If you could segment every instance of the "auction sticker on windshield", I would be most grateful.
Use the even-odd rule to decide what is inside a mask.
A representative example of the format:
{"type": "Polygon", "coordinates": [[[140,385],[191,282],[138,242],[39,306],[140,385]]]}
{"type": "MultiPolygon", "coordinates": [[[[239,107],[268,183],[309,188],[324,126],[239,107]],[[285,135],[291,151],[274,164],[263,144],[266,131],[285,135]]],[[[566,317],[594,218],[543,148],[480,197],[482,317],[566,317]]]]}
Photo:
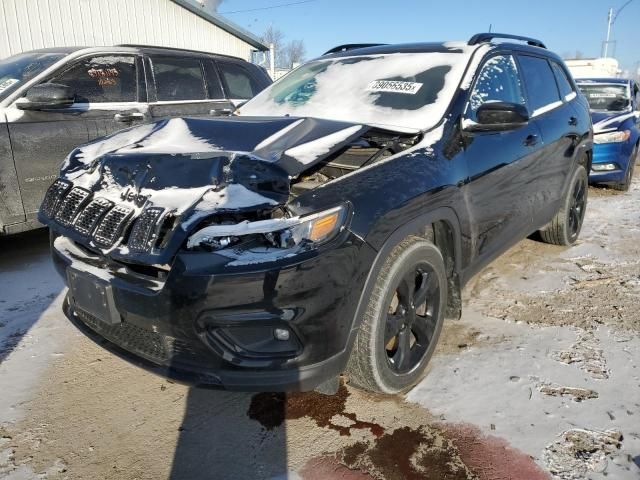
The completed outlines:
{"type": "Polygon", "coordinates": [[[0,93],[7,89],[13,85],[19,82],[19,80],[17,79],[10,78],[6,80],[1,82],[0,83],[0,93]]]}
{"type": "Polygon", "coordinates": [[[392,93],[415,94],[418,92],[423,85],[423,83],[410,82],[385,80],[376,80],[369,83],[367,87],[367,91],[376,92],[388,92],[392,93]]]}

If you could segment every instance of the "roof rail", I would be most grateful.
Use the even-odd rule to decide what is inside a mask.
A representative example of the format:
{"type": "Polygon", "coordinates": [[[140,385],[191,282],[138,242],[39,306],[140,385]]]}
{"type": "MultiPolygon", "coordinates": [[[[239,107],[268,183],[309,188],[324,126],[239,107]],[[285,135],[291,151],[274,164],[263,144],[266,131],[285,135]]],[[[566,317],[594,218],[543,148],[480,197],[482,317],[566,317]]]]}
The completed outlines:
{"type": "Polygon", "coordinates": [[[346,44],[337,46],[325,52],[322,56],[334,53],[344,52],[356,49],[371,47],[387,45],[388,44],[376,43],[371,43],[367,44],[346,44]]]}
{"type": "Polygon", "coordinates": [[[471,37],[472,38],[468,41],[468,45],[476,45],[480,43],[489,42],[495,38],[499,38],[515,40],[525,42],[529,45],[538,47],[546,49],[547,48],[543,42],[534,38],[516,35],[496,33],[478,33],[471,37]]]}
{"type": "Polygon", "coordinates": [[[211,55],[233,59],[241,59],[237,57],[230,55],[205,51],[190,49],[176,47],[141,44],[118,44],[114,47],[140,48],[151,49],[168,50],[186,52],[197,54],[211,55]]]}

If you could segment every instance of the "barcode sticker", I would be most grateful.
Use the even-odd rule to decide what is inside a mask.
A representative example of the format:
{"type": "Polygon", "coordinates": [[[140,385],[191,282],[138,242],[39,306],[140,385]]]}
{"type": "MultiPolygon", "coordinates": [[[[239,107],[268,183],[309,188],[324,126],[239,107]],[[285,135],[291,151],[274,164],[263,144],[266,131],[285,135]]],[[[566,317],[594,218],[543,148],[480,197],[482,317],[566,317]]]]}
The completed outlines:
{"type": "Polygon", "coordinates": [[[373,92],[384,92],[408,94],[415,95],[423,85],[422,83],[387,80],[377,80],[369,83],[366,90],[373,92]]]}

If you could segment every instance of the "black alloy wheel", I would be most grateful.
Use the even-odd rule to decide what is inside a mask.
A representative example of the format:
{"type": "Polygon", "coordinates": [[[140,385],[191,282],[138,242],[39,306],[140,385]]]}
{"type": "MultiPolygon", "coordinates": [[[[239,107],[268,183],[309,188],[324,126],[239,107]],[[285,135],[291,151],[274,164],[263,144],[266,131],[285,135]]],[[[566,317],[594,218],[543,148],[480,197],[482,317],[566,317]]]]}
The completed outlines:
{"type": "Polygon", "coordinates": [[[575,182],[569,207],[569,230],[572,241],[576,239],[581,229],[586,209],[586,203],[587,199],[586,194],[588,186],[586,178],[580,178],[575,182]]]}
{"type": "Polygon", "coordinates": [[[407,374],[420,365],[433,339],[437,324],[436,316],[440,307],[440,287],[438,278],[430,265],[426,263],[420,263],[402,278],[396,288],[388,309],[385,328],[384,343],[390,368],[395,374],[407,374]]]}

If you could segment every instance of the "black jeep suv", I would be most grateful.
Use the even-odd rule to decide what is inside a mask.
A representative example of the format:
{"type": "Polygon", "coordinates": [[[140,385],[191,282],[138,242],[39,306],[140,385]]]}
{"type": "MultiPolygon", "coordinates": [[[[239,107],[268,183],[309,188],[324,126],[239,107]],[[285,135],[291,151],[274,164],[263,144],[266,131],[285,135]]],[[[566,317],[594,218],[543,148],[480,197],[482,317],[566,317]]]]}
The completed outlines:
{"type": "Polygon", "coordinates": [[[538,230],[544,241],[568,246],[578,238],[585,212],[592,143],[590,112],[561,59],[535,39],[480,33],[467,42],[341,46],[293,71],[241,107],[234,117],[170,119],[131,128],[75,149],[65,161],[59,178],[48,191],[40,212],[40,220],[51,227],[54,263],[69,285],[66,316],[86,334],[114,352],[150,370],[186,383],[247,390],[330,389],[339,374],[346,373],[350,382],[368,390],[389,393],[402,391],[419,380],[435,347],[445,317],[460,316],[460,290],[474,273],[515,243],[538,230]]]}

